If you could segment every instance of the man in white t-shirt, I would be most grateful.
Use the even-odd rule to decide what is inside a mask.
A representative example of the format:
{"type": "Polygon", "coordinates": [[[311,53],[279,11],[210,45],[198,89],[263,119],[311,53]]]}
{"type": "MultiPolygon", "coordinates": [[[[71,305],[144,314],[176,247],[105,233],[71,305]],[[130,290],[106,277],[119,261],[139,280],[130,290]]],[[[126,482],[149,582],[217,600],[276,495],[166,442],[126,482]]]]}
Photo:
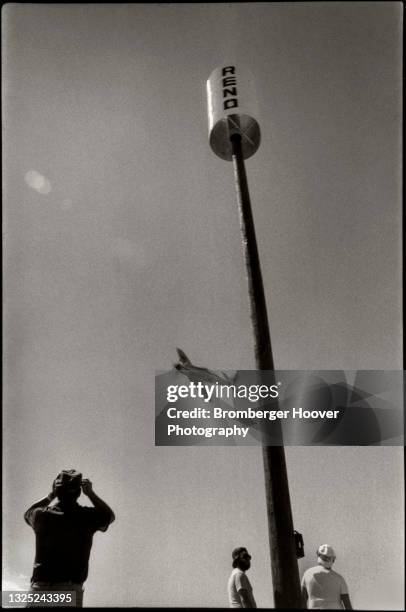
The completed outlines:
{"type": "Polygon", "coordinates": [[[318,565],[306,570],[302,579],[302,595],[304,607],[311,609],[343,609],[352,610],[352,606],[349,597],[347,585],[343,577],[331,568],[336,558],[333,548],[329,544],[324,544],[318,548],[317,553],[318,565]]]}
{"type": "Polygon", "coordinates": [[[249,580],[245,572],[251,567],[251,557],[245,547],[240,547],[233,550],[232,554],[233,562],[232,561],[233,570],[228,581],[228,590],[229,606],[232,608],[256,608],[257,606],[253,594],[253,590],[249,580]]]}

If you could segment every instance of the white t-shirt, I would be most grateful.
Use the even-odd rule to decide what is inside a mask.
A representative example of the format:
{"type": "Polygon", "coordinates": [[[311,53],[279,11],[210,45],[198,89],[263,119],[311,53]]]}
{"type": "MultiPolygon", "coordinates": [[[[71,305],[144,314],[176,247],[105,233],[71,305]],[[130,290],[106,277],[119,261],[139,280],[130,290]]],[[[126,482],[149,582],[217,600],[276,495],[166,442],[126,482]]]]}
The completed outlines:
{"type": "Polygon", "coordinates": [[[304,572],[301,585],[306,588],[308,596],[308,600],[307,604],[309,609],[338,609],[342,608],[341,595],[348,594],[348,587],[343,577],[332,569],[327,569],[319,565],[318,566],[310,568],[304,572]]]}
{"type": "Polygon", "coordinates": [[[232,608],[243,608],[239,592],[241,589],[245,589],[250,593],[252,601],[254,601],[252,590],[253,590],[249,580],[244,571],[238,568],[234,568],[232,572],[228,581],[228,588],[229,606],[232,608]]]}

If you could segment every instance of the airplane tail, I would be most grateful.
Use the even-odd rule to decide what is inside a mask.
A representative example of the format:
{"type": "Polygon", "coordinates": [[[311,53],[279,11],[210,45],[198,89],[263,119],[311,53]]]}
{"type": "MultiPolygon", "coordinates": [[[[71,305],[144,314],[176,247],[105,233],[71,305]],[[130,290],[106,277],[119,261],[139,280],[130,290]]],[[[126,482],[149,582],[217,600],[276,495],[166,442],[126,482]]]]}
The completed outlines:
{"type": "Polygon", "coordinates": [[[191,365],[191,361],[190,360],[186,355],[180,348],[176,348],[179,358],[180,363],[183,365],[191,365]]]}

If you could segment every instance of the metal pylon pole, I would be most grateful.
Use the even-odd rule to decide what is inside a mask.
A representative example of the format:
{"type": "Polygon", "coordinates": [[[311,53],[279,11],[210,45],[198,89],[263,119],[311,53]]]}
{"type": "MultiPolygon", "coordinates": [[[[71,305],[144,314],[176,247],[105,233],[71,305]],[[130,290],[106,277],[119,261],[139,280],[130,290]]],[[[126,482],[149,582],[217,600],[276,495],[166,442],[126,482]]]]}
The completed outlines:
{"type": "MultiPolygon", "coordinates": [[[[262,446],[264,469],[269,538],[274,599],[275,608],[301,608],[300,583],[294,536],[294,532],[284,448],[283,446],[262,446]]],[[[247,180],[241,142],[241,135],[237,133],[230,136],[233,154],[233,162],[245,262],[247,271],[250,309],[254,334],[256,366],[258,370],[274,370],[272,351],[265,297],[247,180]]]]}

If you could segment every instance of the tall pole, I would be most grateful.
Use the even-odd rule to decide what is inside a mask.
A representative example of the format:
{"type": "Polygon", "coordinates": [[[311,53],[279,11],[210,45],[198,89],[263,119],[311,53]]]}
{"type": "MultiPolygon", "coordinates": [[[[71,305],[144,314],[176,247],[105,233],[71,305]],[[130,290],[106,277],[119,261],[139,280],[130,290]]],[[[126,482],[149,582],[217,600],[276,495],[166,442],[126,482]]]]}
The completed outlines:
{"type": "MultiPolygon", "coordinates": [[[[300,585],[289,491],[284,446],[262,446],[264,468],[272,578],[275,607],[284,609],[301,607],[300,585]]],[[[248,281],[249,299],[252,325],[254,333],[256,366],[258,370],[274,370],[274,366],[266,304],[255,231],[241,142],[241,134],[235,133],[230,136],[236,188],[239,209],[242,240],[248,281]]],[[[280,427],[280,422],[276,421],[276,427],[280,427]]]]}

